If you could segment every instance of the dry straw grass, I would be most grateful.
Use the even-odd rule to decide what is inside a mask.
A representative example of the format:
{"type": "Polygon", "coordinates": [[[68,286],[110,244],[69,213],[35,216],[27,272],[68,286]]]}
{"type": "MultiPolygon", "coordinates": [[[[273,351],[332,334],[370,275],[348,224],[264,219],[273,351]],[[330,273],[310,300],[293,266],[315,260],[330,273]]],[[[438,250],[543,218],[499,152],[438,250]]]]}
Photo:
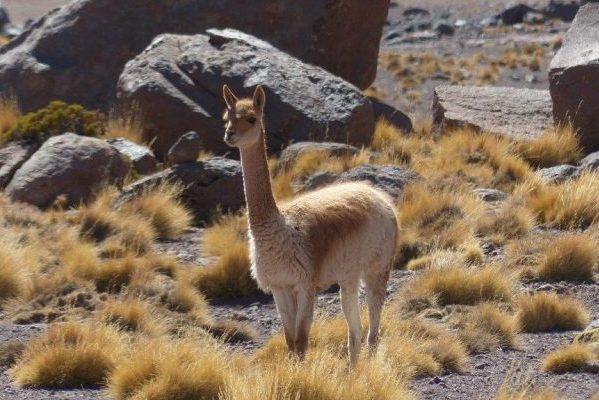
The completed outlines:
{"type": "Polygon", "coordinates": [[[599,359],[595,349],[590,344],[574,343],[560,348],[549,354],[544,359],[541,368],[543,372],[550,372],[560,374],[568,372],[584,371],[585,369],[589,368],[592,362],[599,359]]]}
{"type": "Polygon", "coordinates": [[[558,185],[542,183],[539,179],[531,179],[516,189],[516,193],[524,198],[530,208],[537,214],[540,221],[560,229],[585,229],[595,222],[599,216],[599,204],[596,200],[599,196],[599,173],[587,172],[582,174],[578,179],[570,180],[558,185]]]}
{"type": "Polygon", "coordinates": [[[526,332],[543,332],[573,330],[583,329],[589,322],[590,316],[584,305],[574,298],[559,296],[553,293],[546,293],[542,292],[536,294],[523,296],[519,299],[517,316],[521,329],[526,332]]]}
{"type": "Polygon", "coordinates": [[[409,286],[406,295],[412,298],[435,298],[440,305],[454,304],[473,305],[488,301],[511,301],[514,295],[515,285],[515,276],[495,266],[488,266],[481,269],[475,268],[452,267],[427,270],[409,286]]]}
{"type": "Polygon", "coordinates": [[[589,281],[593,279],[593,275],[598,262],[597,243],[591,235],[585,234],[566,234],[551,242],[545,249],[537,271],[538,277],[545,280],[558,281],[562,280],[571,281],[589,281]]]}
{"type": "Polygon", "coordinates": [[[124,350],[122,340],[117,330],[107,326],[90,324],[86,326],[76,323],[65,323],[51,326],[47,331],[28,345],[21,359],[12,369],[11,373],[17,385],[24,387],[68,388],[93,387],[103,384],[110,371],[120,362],[124,350]]]}
{"type": "Polygon", "coordinates": [[[518,337],[519,329],[518,322],[514,315],[504,311],[495,305],[490,303],[483,303],[474,308],[461,317],[458,323],[459,331],[459,336],[471,352],[480,353],[492,350],[498,348],[511,349],[515,349],[519,347],[519,342],[518,337]]]}
{"type": "Polygon", "coordinates": [[[113,325],[121,330],[129,332],[138,332],[150,335],[158,335],[162,333],[164,329],[150,306],[138,299],[134,298],[130,298],[122,301],[114,300],[105,303],[98,317],[103,323],[113,325]]]}
{"type": "Polygon", "coordinates": [[[139,115],[140,115],[139,110],[134,109],[127,112],[114,111],[110,113],[105,134],[105,139],[124,138],[138,144],[144,144],[143,132],[144,133],[143,123],[139,115]]]}
{"type": "Polygon", "coordinates": [[[515,151],[532,166],[540,168],[549,167],[562,164],[572,164],[577,162],[581,156],[581,149],[578,136],[572,127],[568,126],[551,128],[538,138],[532,140],[519,142],[515,146],[515,151]]]}
{"type": "Polygon", "coordinates": [[[11,96],[0,96],[0,145],[4,144],[11,139],[7,134],[10,129],[15,125],[21,116],[20,110],[18,106],[16,98],[11,96]]]}

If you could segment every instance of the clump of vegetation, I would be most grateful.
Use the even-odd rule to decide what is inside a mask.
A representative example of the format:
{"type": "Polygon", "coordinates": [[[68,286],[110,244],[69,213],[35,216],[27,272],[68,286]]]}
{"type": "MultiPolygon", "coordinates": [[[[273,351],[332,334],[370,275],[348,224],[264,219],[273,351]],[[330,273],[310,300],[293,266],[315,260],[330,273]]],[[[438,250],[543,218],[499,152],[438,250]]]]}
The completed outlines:
{"type": "Polygon", "coordinates": [[[406,295],[412,298],[435,298],[439,305],[457,304],[472,305],[487,301],[503,301],[508,302],[512,300],[515,285],[515,276],[494,266],[488,266],[482,269],[474,268],[452,267],[427,270],[409,286],[406,295]]]}
{"type": "Polygon", "coordinates": [[[599,204],[596,200],[599,196],[599,174],[594,172],[586,172],[576,179],[567,181],[561,184],[546,184],[536,179],[527,181],[517,189],[517,193],[523,196],[529,207],[536,212],[540,221],[560,229],[586,229],[599,218],[599,204]]]}
{"type": "Polygon", "coordinates": [[[570,164],[575,163],[581,158],[581,149],[578,136],[572,127],[568,126],[551,128],[538,138],[526,141],[518,142],[516,146],[515,151],[530,164],[535,167],[542,168],[563,164],[570,164]]]}
{"type": "Polygon", "coordinates": [[[525,206],[508,202],[497,212],[491,215],[486,215],[478,219],[476,229],[478,234],[487,237],[496,244],[503,244],[509,240],[521,238],[525,237],[535,225],[536,218],[533,212],[525,206]]]}
{"type": "Polygon", "coordinates": [[[17,385],[24,387],[66,388],[95,387],[103,384],[109,373],[120,361],[124,350],[122,340],[117,330],[108,326],[98,325],[85,325],[71,322],[53,325],[41,336],[28,344],[20,360],[12,369],[11,373],[17,385]]]}
{"type": "Polygon", "coordinates": [[[553,293],[541,293],[523,296],[519,299],[517,316],[520,326],[523,331],[532,333],[583,329],[589,323],[590,315],[583,305],[576,299],[568,297],[561,297],[553,293]]]}
{"type": "Polygon", "coordinates": [[[10,130],[15,126],[21,117],[21,113],[17,103],[16,98],[10,97],[0,96],[0,146],[11,140],[10,130]]]}
{"type": "Polygon", "coordinates": [[[558,281],[562,280],[571,281],[589,281],[593,279],[593,274],[598,262],[598,255],[595,241],[592,236],[585,234],[567,234],[560,237],[546,247],[537,271],[539,278],[546,280],[558,281]]]}
{"type": "Polygon", "coordinates": [[[46,140],[50,137],[62,134],[66,132],[72,132],[84,136],[98,137],[103,135],[105,130],[105,123],[103,115],[96,111],[89,111],[84,109],[81,105],[73,104],[70,105],[60,101],[53,101],[46,107],[34,112],[29,113],[20,118],[14,126],[7,133],[9,140],[23,139],[40,143],[46,140]]]}
{"type": "Polygon", "coordinates": [[[235,215],[223,217],[215,222],[212,226],[205,230],[202,245],[207,255],[216,257],[215,261],[206,267],[198,270],[192,280],[194,285],[205,295],[210,298],[230,298],[251,296],[258,294],[258,288],[255,281],[251,276],[250,268],[249,249],[247,237],[247,222],[244,216],[235,215]]]}
{"type": "Polygon", "coordinates": [[[560,374],[570,372],[583,371],[590,367],[591,363],[599,359],[593,347],[587,344],[577,343],[573,343],[563,347],[549,354],[544,358],[542,366],[542,371],[560,374]]]}
{"type": "Polygon", "coordinates": [[[482,303],[460,317],[457,325],[459,328],[459,336],[471,352],[480,353],[492,350],[497,348],[512,349],[518,348],[519,344],[518,337],[519,329],[518,322],[514,315],[502,310],[494,304],[488,303],[482,303]]]}
{"type": "Polygon", "coordinates": [[[153,315],[148,305],[138,299],[133,298],[122,301],[110,301],[105,304],[98,317],[103,323],[113,325],[121,330],[131,332],[139,332],[151,335],[159,335],[163,330],[163,328],[153,315]]]}
{"type": "Polygon", "coordinates": [[[24,264],[25,260],[19,257],[20,253],[16,247],[4,241],[1,245],[0,250],[0,302],[12,298],[24,296],[28,292],[30,283],[26,268],[24,264]]]}
{"type": "Polygon", "coordinates": [[[140,113],[136,106],[133,109],[125,112],[121,111],[114,111],[110,113],[104,136],[107,139],[124,138],[134,143],[140,144],[144,144],[143,134],[144,132],[143,123],[140,117],[140,113]]]}

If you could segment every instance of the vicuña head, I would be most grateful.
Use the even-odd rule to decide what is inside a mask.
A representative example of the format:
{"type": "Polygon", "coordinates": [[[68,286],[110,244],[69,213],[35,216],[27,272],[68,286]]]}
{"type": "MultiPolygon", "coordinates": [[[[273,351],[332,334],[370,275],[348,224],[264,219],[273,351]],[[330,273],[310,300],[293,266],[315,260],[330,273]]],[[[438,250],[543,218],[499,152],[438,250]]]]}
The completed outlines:
{"type": "Polygon", "coordinates": [[[263,139],[263,114],[266,96],[262,86],[257,86],[252,99],[238,99],[228,86],[224,85],[223,90],[223,94],[227,107],[223,118],[226,124],[224,141],[228,146],[241,148],[245,146],[254,144],[263,139]]]}

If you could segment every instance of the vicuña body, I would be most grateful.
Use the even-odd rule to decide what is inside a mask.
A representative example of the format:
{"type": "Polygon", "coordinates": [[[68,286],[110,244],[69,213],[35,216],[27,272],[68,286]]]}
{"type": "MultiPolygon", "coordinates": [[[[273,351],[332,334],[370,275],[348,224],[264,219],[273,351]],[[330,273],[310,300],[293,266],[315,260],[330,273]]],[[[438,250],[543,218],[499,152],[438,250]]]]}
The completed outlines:
{"type": "Polygon", "coordinates": [[[335,283],[340,285],[342,307],[348,326],[348,345],[351,363],[355,364],[358,360],[361,346],[361,325],[358,299],[360,280],[364,283],[369,314],[368,344],[373,349],[378,340],[381,313],[386,294],[386,286],[392,266],[398,235],[398,222],[392,203],[386,194],[364,183],[351,183],[334,185],[301,196],[283,205],[277,206],[273,196],[267,162],[263,113],[266,99],[264,90],[258,86],[252,99],[238,99],[226,85],[222,90],[227,107],[224,118],[226,124],[225,143],[240,150],[246,200],[248,209],[252,273],[260,287],[272,293],[284,327],[286,342],[290,350],[303,357],[307,349],[310,328],[312,324],[315,294],[335,283]]]}

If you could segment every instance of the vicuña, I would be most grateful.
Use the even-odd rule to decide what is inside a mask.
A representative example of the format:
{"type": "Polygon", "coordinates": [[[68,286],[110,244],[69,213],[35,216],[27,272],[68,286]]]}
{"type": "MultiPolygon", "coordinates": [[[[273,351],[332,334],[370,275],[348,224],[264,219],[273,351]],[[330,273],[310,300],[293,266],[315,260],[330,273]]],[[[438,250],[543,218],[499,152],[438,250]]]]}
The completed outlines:
{"type": "Polygon", "coordinates": [[[252,98],[238,99],[228,87],[224,85],[223,94],[227,107],[224,117],[226,128],[224,139],[227,144],[240,150],[244,187],[249,219],[249,239],[253,274],[260,288],[272,293],[284,327],[286,342],[289,349],[302,357],[307,349],[316,293],[336,283],[340,286],[342,308],[348,324],[348,348],[352,365],[358,362],[361,344],[361,325],[359,305],[359,288],[361,280],[364,284],[369,314],[368,344],[372,350],[378,341],[381,313],[386,294],[386,287],[395,254],[398,235],[398,221],[391,199],[384,193],[365,183],[347,183],[334,185],[302,195],[284,204],[276,204],[272,191],[267,160],[263,117],[266,97],[263,87],[257,87],[252,98]]]}

